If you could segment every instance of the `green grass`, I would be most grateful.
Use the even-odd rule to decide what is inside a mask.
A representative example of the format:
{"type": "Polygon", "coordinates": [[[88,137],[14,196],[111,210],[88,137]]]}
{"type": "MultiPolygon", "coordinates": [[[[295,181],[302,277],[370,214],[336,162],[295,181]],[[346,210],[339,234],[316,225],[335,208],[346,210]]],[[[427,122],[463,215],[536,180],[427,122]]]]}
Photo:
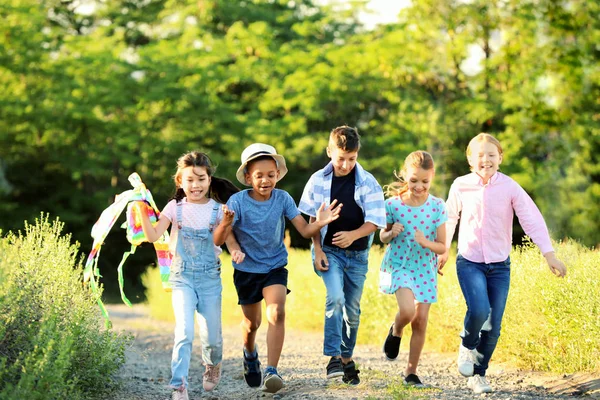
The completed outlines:
{"type": "MultiPolygon", "coordinates": [[[[557,256],[567,263],[568,275],[562,280],[551,274],[539,250],[530,244],[514,249],[511,255],[512,267],[511,286],[500,339],[493,361],[506,361],[518,367],[562,373],[581,371],[596,371],[600,369],[600,293],[595,290],[600,253],[586,248],[574,241],[556,244],[557,256]]],[[[289,287],[291,291],[286,304],[286,323],[288,328],[308,331],[323,331],[325,289],[321,279],[313,272],[309,250],[291,249],[289,256],[289,287]]],[[[444,269],[444,275],[438,278],[439,302],[432,306],[425,351],[456,352],[466,308],[457,280],[454,259],[451,258],[444,269]]],[[[379,344],[383,340],[396,312],[395,296],[381,294],[378,290],[379,265],[383,256],[383,249],[375,246],[370,253],[370,266],[361,303],[362,314],[358,342],[364,344],[379,344]]],[[[149,270],[143,278],[152,315],[159,319],[172,320],[170,295],[161,289],[157,270],[149,270]]],[[[227,325],[238,324],[242,318],[232,278],[233,272],[229,256],[225,254],[221,257],[223,264],[223,323],[227,325]]],[[[402,351],[408,351],[409,340],[402,341],[402,351]]],[[[411,334],[408,328],[404,334],[411,334]]]]}

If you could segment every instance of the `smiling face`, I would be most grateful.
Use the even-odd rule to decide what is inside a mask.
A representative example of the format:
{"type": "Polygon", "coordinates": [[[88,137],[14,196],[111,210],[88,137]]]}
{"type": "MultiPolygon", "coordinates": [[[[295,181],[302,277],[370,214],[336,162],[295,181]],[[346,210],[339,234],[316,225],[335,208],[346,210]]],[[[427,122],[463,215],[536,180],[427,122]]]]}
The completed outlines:
{"type": "Polygon", "coordinates": [[[183,190],[189,203],[205,204],[208,200],[208,196],[211,179],[205,167],[195,166],[190,166],[182,169],[180,175],[178,184],[183,190]]]}
{"type": "Polygon", "coordinates": [[[331,159],[334,170],[334,175],[337,177],[345,176],[349,174],[356,165],[358,155],[358,151],[349,151],[343,150],[336,146],[330,142],[327,148],[327,154],[331,159]]]}
{"type": "Polygon", "coordinates": [[[256,161],[253,161],[249,163],[245,177],[247,184],[251,186],[253,190],[251,191],[250,196],[256,200],[265,201],[269,199],[279,177],[279,172],[275,160],[271,158],[267,158],[256,161]]]}
{"type": "Polygon", "coordinates": [[[496,144],[485,141],[479,142],[472,142],[469,147],[470,153],[467,158],[472,171],[479,175],[485,184],[487,184],[489,180],[498,170],[503,158],[496,144]]]}
{"type": "Polygon", "coordinates": [[[426,200],[429,195],[429,190],[434,174],[434,169],[432,168],[427,170],[420,167],[414,167],[410,166],[406,171],[404,175],[404,179],[407,185],[407,194],[409,199],[420,204],[426,200]]]}

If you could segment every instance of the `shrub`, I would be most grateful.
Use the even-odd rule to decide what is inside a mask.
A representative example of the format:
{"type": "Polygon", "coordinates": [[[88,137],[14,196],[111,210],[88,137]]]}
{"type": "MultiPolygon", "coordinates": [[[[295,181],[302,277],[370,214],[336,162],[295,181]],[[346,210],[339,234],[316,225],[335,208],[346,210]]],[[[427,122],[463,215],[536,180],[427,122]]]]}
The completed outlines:
{"type": "Polygon", "coordinates": [[[71,235],[60,236],[64,225],[57,220],[50,223],[47,216],[42,215],[33,225],[25,224],[25,233],[9,234],[0,240],[0,346],[0,399],[74,399],[101,398],[114,387],[114,374],[125,361],[125,347],[131,340],[130,336],[117,334],[104,328],[97,303],[98,297],[82,284],[82,261],[77,257],[78,245],[70,245],[71,235]]]}

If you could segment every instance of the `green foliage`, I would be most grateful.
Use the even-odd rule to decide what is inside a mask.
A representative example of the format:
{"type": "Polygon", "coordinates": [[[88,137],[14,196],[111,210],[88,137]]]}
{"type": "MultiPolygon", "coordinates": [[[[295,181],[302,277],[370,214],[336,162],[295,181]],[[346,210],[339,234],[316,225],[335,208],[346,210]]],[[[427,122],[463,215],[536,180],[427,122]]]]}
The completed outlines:
{"type": "MultiPolygon", "coordinates": [[[[499,136],[505,151],[502,170],[515,178],[537,201],[555,238],[572,237],[591,247],[600,243],[600,167],[599,71],[600,1],[507,0],[499,1],[415,0],[399,14],[397,22],[367,32],[355,18],[362,1],[345,10],[310,0],[284,1],[168,0],[92,2],[96,8],[86,13],[79,2],[41,2],[34,0],[7,0],[0,5],[3,33],[0,40],[0,212],[5,216],[0,225],[5,231],[21,228],[23,220],[34,218],[41,210],[60,216],[85,251],[91,247],[90,228],[116,194],[129,188],[127,175],[138,171],[160,205],[174,192],[172,177],[179,154],[194,149],[205,150],[218,165],[217,175],[233,179],[242,149],[255,140],[272,143],[286,156],[291,171],[279,185],[298,200],[309,176],[328,161],[324,149],[329,130],[344,123],[358,127],[364,138],[359,160],[383,184],[390,182],[407,153],[420,148],[432,153],[436,161],[435,195],[444,198],[453,179],[469,171],[463,152],[469,139],[483,130],[499,136]]],[[[102,266],[117,263],[126,245],[123,237],[113,236],[103,250],[100,268],[110,280],[116,273],[102,266]]],[[[125,271],[130,284],[135,287],[139,273],[152,259],[150,253],[138,256],[125,271]]],[[[292,232],[292,245],[305,248],[308,242],[292,232]]]]}
{"type": "Polygon", "coordinates": [[[10,234],[0,240],[0,305],[0,372],[0,399],[59,399],[63,398],[78,399],[102,397],[114,386],[114,375],[125,360],[125,347],[130,340],[130,336],[118,334],[103,328],[97,304],[97,297],[82,285],[82,264],[77,255],[78,246],[70,244],[71,235],[61,235],[64,224],[56,220],[52,222],[44,214],[32,225],[26,224],[24,233],[10,234]]]}
{"type": "MultiPolygon", "coordinates": [[[[494,361],[507,361],[518,367],[561,373],[570,373],[578,371],[596,371],[600,366],[600,319],[600,295],[595,289],[597,266],[600,262],[600,253],[590,250],[575,242],[556,243],[557,256],[566,262],[568,269],[567,278],[561,279],[552,276],[539,249],[530,244],[515,248],[511,255],[511,284],[508,302],[503,321],[502,335],[494,356],[494,361]]],[[[325,286],[313,271],[309,251],[291,249],[288,266],[290,294],[286,303],[286,325],[292,329],[322,332],[324,322],[325,286]]],[[[454,259],[450,259],[438,280],[439,301],[431,307],[425,351],[457,352],[466,306],[457,280],[454,259]]],[[[375,247],[370,252],[368,273],[361,302],[361,319],[358,343],[380,345],[397,311],[395,296],[381,294],[378,289],[379,266],[383,257],[383,249],[375,247]]],[[[153,317],[173,321],[169,294],[162,291],[158,270],[150,270],[143,278],[148,289],[147,298],[153,317]]],[[[232,279],[233,273],[229,256],[223,256],[223,324],[234,325],[241,321],[241,313],[232,279]]],[[[403,340],[401,351],[408,351],[409,340],[403,340]]],[[[409,336],[411,328],[407,327],[404,334],[409,336]]]]}

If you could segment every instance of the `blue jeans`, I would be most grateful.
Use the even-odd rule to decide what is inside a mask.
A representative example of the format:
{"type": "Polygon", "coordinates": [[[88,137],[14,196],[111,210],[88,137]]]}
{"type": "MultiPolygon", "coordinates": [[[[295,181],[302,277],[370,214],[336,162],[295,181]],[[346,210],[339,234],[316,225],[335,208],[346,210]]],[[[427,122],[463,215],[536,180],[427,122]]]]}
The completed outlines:
{"type": "Polygon", "coordinates": [[[329,266],[328,271],[320,271],[321,275],[327,290],[325,310],[324,343],[324,356],[341,356],[345,358],[351,358],[355,347],[360,318],[360,302],[368,268],[368,249],[359,251],[346,250],[335,247],[324,246],[323,250],[328,258],[329,266]]]}
{"type": "Polygon", "coordinates": [[[484,376],[500,335],[501,324],[508,296],[510,280],[510,257],[503,261],[489,264],[472,262],[458,254],[456,262],[458,280],[466,302],[467,310],[464,322],[464,329],[461,334],[463,346],[469,349],[476,349],[482,356],[474,367],[474,374],[484,376]]]}
{"type": "Polygon", "coordinates": [[[178,202],[177,209],[177,223],[179,227],[175,254],[172,261],[169,281],[172,288],[172,302],[175,319],[175,334],[171,365],[172,377],[169,385],[174,388],[187,387],[189,368],[191,358],[194,335],[194,318],[196,314],[199,327],[202,346],[202,357],[204,364],[216,365],[222,361],[221,295],[222,291],[221,274],[221,264],[215,253],[213,241],[212,228],[216,220],[219,205],[215,202],[209,224],[210,228],[195,229],[190,227],[182,226],[182,205],[178,202]]]}
{"type": "Polygon", "coordinates": [[[172,302],[176,325],[171,367],[172,371],[171,387],[176,388],[187,385],[187,379],[192,351],[192,345],[194,337],[194,315],[196,317],[200,333],[200,339],[202,346],[202,358],[204,364],[216,365],[222,361],[221,295],[222,287],[220,276],[220,264],[195,265],[184,262],[171,267],[172,302]]]}

